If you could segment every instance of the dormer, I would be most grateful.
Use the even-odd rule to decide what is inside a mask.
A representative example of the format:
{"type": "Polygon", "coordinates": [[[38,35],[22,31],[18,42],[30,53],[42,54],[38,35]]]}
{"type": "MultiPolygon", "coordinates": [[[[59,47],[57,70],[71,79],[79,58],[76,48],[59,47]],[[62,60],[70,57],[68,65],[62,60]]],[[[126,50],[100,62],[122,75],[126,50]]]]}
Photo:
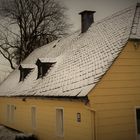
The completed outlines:
{"type": "Polygon", "coordinates": [[[38,77],[36,78],[42,78],[44,75],[45,77],[45,75],[49,70],[52,66],[53,65],[56,63],[56,59],[54,58],[38,58],[36,62],[36,64],[38,68],[38,77]]]}
{"type": "Polygon", "coordinates": [[[19,66],[20,74],[20,81],[24,81],[25,77],[31,72],[31,70],[35,68],[35,65],[29,64],[22,64],[19,66]]]}

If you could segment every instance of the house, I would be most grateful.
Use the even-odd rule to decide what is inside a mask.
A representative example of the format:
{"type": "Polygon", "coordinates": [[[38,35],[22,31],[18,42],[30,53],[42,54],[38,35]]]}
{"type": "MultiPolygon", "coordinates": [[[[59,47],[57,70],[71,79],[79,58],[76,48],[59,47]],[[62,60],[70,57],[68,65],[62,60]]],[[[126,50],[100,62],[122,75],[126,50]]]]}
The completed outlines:
{"type": "Polygon", "coordinates": [[[0,87],[0,123],[26,133],[32,133],[38,136],[38,140],[140,140],[140,43],[140,4],[137,4],[114,14],[98,22],[94,22],[93,15],[96,11],[84,11],[79,14],[82,16],[82,29],[67,37],[56,41],[37,49],[29,55],[25,61],[14,71],[9,76],[0,87]]]}

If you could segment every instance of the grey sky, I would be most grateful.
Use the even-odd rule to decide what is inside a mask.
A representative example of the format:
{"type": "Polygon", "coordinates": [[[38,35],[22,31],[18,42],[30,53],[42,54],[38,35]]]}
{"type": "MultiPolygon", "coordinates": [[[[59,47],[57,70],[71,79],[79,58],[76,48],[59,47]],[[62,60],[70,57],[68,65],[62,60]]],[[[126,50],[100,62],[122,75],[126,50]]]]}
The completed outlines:
{"type": "Polygon", "coordinates": [[[135,4],[138,0],[59,0],[65,3],[64,4],[68,9],[67,15],[68,15],[69,20],[73,25],[73,30],[76,30],[80,28],[80,15],[78,15],[78,13],[84,10],[94,10],[96,11],[95,16],[95,21],[97,21],[105,17],[114,13],[130,6],[135,4]]]}

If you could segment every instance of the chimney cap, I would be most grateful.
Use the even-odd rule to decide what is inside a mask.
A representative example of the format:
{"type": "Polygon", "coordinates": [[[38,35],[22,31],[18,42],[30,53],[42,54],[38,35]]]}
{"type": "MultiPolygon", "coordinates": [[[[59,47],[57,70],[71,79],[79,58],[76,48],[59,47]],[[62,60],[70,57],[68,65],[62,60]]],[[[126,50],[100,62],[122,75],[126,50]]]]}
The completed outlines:
{"type": "Polygon", "coordinates": [[[81,15],[87,13],[92,13],[92,14],[96,12],[97,11],[85,10],[79,13],[81,15]]]}

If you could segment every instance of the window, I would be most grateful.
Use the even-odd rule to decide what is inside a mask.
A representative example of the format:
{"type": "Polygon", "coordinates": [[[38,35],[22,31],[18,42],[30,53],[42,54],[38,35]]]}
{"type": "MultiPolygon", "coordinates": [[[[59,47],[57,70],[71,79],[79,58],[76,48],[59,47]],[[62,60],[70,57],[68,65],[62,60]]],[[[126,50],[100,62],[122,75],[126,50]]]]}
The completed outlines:
{"type": "Polygon", "coordinates": [[[140,109],[136,109],[136,113],[137,125],[137,133],[140,134],[140,109]]]}
{"type": "Polygon", "coordinates": [[[81,122],[81,113],[77,113],[77,122],[81,122]]]}
{"type": "Polygon", "coordinates": [[[37,78],[43,78],[44,75],[45,77],[45,75],[56,62],[56,60],[55,59],[43,58],[39,58],[36,62],[36,64],[38,68],[38,74],[37,78]]]}
{"type": "Polygon", "coordinates": [[[10,120],[10,105],[8,103],[7,108],[7,110],[6,115],[7,121],[9,124],[10,120]]]}
{"type": "Polygon", "coordinates": [[[15,105],[9,105],[8,103],[7,108],[7,112],[6,116],[8,124],[9,123],[13,123],[14,122],[14,118],[15,110],[16,109],[15,105]]]}
{"type": "Polygon", "coordinates": [[[24,81],[25,76],[26,77],[23,70],[21,70],[20,73],[20,81],[24,81]]]}
{"type": "Polygon", "coordinates": [[[39,65],[38,66],[38,78],[42,78],[44,75],[45,77],[45,75],[49,69],[49,67],[52,67],[47,65],[48,64],[41,64],[39,65]]]}
{"type": "Polygon", "coordinates": [[[64,131],[63,122],[63,109],[56,109],[56,127],[57,135],[59,136],[63,136],[64,131]]]}
{"type": "Polygon", "coordinates": [[[32,128],[36,128],[36,107],[31,107],[31,118],[32,128]]]}
{"type": "Polygon", "coordinates": [[[21,64],[19,68],[20,72],[20,81],[24,81],[25,78],[31,71],[35,66],[33,65],[25,64],[21,64]]]}
{"type": "Polygon", "coordinates": [[[20,81],[24,81],[25,77],[29,74],[30,70],[28,69],[24,69],[20,70],[20,81]]]}
{"type": "Polygon", "coordinates": [[[15,110],[15,106],[13,105],[11,105],[11,122],[14,122],[14,118],[15,110]]]}

